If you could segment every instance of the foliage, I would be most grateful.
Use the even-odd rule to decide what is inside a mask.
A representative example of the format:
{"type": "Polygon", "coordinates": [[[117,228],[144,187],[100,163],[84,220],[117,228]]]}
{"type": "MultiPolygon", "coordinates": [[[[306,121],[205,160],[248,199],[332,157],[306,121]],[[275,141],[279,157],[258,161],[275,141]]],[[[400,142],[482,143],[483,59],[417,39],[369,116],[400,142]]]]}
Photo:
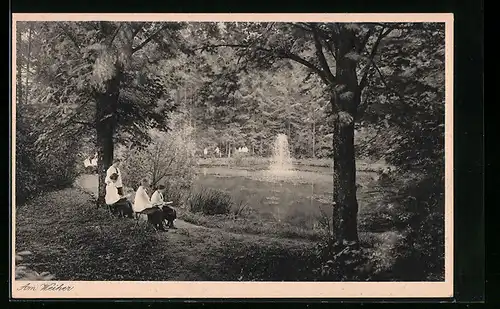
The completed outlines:
{"type": "MultiPolygon", "coordinates": [[[[123,142],[133,140],[147,143],[148,139],[147,131],[152,127],[166,129],[169,118],[168,114],[175,106],[168,90],[176,83],[175,77],[165,75],[170,73],[165,63],[174,53],[171,47],[166,47],[165,41],[181,40],[177,36],[178,29],[182,28],[182,24],[165,24],[125,22],[37,22],[36,25],[41,33],[40,39],[42,46],[38,59],[39,68],[34,80],[37,101],[43,103],[47,109],[46,121],[56,123],[56,132],[63,134],[78,134],[82,136],[95,136],[96,95],[103,90],[104,83],[117,73],[114,67],[114,63],[122,63],[123,70],[117,115],[117,140],[123,142]],[[157,35],[150,45],[139,45],[159,30],[170,33],[164,36],[157,35]],[[140,46],[130,51],[130,45],[134,43],[140,46]],[[131,38],[126,35],[132,31],[136,36],[131,38]],[[61,128],[72,128],[69,133],[61,128]]],[[[39,138],[49,138],[54,134],[47,134],[39,138]]]]}
{"type": "Polygon", "coordinates": [[[224,215],[230,213],[233,205],[233,201],[231,196],[224,192],[219,190],[202,188],[201,190],[192,193],[189,198],[189,211],[196,213],[202,213],[206,215],[224,215]]]}
{"type": "MultiPolygon", "coordinates": [[[[137,188],[142,179],[148,179],[151,186],[162,184],[166,186],[168,197],[175,197],[176,192],[181,192],[190,188],[196,174],[195,167],[196,165],[194,156],[195,144],[192,134],[192,128],[186,125],[181,115],[174,115],[170,132],[151,131],[152,140],[150,144],[145,147],[139,147],[131,149],[128,153],[124,153],[125,158],[122,169],[124,181],[132,188],[137,188]]],[[[175,199],[179,202],[179,196],[175,199]]]]}
{"type": "MultiPolygon", "coordinates": [[[[95,143],[97,98],[114,76],[120,76],[114,143],[129,146],[123,171],[125,183],[135,186],[146,176],[153,185],[163,183],[167,186],[166,198],[182,205],[182,194],[194,179],[194,150],[219,147],[224,158],[218,160],[239,165],[251,164],[254,156],[269,156],[274,137],[279,133],[287,133],[294,158],[331,158],[333,149],[334,125],[340,104],[329,104],[333,94],[340,93],[337,78],[347,63],[355,65],[356,91],[337,96],[340,102],[353,96],[360,101],[355,111],[343,118],[355,121],[356,158],[384,159],[398,168],[396,172],[380,175],[391,182],[410,174],[419,173],[419,178],[399,192],[396,209],[380,212],[377,220],[359,222],[361,226],[387,225],[404,232],[403,242],[394,250],[399,260],[393,272],[403,279],[403,270],[413,264],[414,278],[430,278],[441,271],[444,222],[443,214],[444,170],[444,25],[435,23],[351,24],[327,23],[191,23],[40,22],[20,25],[18,73],[16,168],[18,201],[40,190],[71,184],[76,173],[74,165],[83,143],[95,143]],[[252,159],[235,153],[234,149],[243,146],[249,147],[252,159]],[[352,39],[355,43],[347,54],[344,47],[352,39]],[[197,47],[202,53],[191,54],[197,47]],[[171,112],[176,109],[181,113],[176,116],[171,112]],[[438,231],[433,237],[429,231],[438,231]],[[173,129],[168,133],[158,132],[173,129]]],[[[328,235],[318,254],[325,267],[320,270],[325,278],[349,279],[365,253],[362,249],[342,254],[331,248],[333,235],[328,235]]],[[[240,212],[224,195],[209,193],[191,196],[191,206],[197,211],[208,214],[240,212]]],[[[325,218],[324,225],[330,229],[331,222],[325,218]]]]}
{"type": "Polygon", "coordinates": [[[366,93],[366,99],[369,103],[360,130],[371,131],[371,135],[360,151],[373,158],[382,157],[397,167],[396,171],[389,172],[390,181],[395,185],[401,184],[401,188],[393,200],[389,201],[394,207],[387,217],[395,227],[402,230],[404,238],[395,251],[397,261],[392,271],[394,276],[408,280],[438,280],[444,277],[444,151],[445,69],[444,24],[425,24],[424,31],[415,31],[401,30],[382,46],[373,77],[370,81],[371,91],[366,93]],[[409,178],[407,182],[400,181],[409,178]]]}
{"type": "Polygon", "coordinates": [[[404,214],[407,222],[407,226],[404,230],[404,238],[396,250],[397,260],[393,268],[394,276],[408,280],[424,281],[427,280],[444,280],[444,196],[443,179],[426,176],[424,178],[415,183],[402,188],[398,200],[401,205],[399,215],[404,214]]]}
{"type": "Polygon", "coordinates": [[[77,154],[74,150],[79,147],[80,141],[72,136],[55,135],[51,140],[40,141],[39,137],[44,136],[55,127],[54,123],[43,121],[49,111],[36,98],[37,85],[32,77],[39,72],[40,60],[38,56],[41,50],[40,29],[33,24],[20,22],[18,26],[17,45],[17,72],[16,86],[18,90],[16,96],[16,201],[21,204],[29,197],[44,190],[64,187],[72,184],[76,174],[75,165],[77,154]]]}
{"type": "Polygon", "coordinates": [[[36,109],[22,104],[17,105],[16,134],[16,201],[21,204],[29,197],[42,191],[70,186],[77,175],[75,167],[77,155],[73,150],[79,146],[78,139],[62,138],[50,142],[36,143],[36,136],[43,133],[47,128],[41,125],[38,119],[36,109]]]}
{"type": "MultiPolygon", "coordinates": [[[[213,120],[223,127],[219,136],[232,135],[234,143],[256,144],[258,150],[260,141],[269,148],[271,138],[277,133],[275,129],[284,130],[283,124],[294,120],[293,114],[285,112],[284,108],[291,108],[299,100],[297,113],[302,121],[294,124],[297,134],[289,134],[293,154],[311,156],[311,134],[303,134],[311,131],[311,116],[303,117],[329,97],[324,94],[329,89],[320,82],[324,74],[315,74],[323,64],[317,54],[314,35],[315,30],[323,47],[321,51],[330,70],[335,73],[338,53],[335,36],[342,28],[352,32],[365,45],[363,52],[351,53],[349,57],[356,60],[359,83],[364,85],[357,123],[356,142],[358,156],[385,157],[396,165],[422,166],[443,158],[444,82],[444,24],[433,23],[345,24],[327,23],[323,24],[301,23],[226,23],[223,27],[214,25],[205,45],[209,55],[217,51],[216,58],[241,57],[239,64],[224,62],[225,75],[200,74],[207,77],[210,90],[198,94],[205,107],[201,110],[205,119],[202,123],[213,120]],[[204,111],[213,109],[214,104],[223,104],[232,108],[225,109],[224,120],[204,111]],[[231,133],[227,128],[238,121],[238,132],[231,133]],[[257,73],[254,68],[263,66],[267,69],[257,73]],[[284,62],[279,59],[288,59],[300,64],[284,62]],[[238,73],[242,66],[244,74],[238,73]],[[215,49],[211,46],[223,46],[215,49]],[[219,93],[218,88],[226,92],[219,93]]],[[[329,107],[317,114],[318,126],[316,132],[318,156],[329,157],[332,150],[332,126],[329,107]]],[[[259,155],[269,155],[269,150],[265,150],[259,155]]],[[[211,57],[204,54],[199,57],[211,57]]]]}
{"type": "Polygon", "coordinates": [[[388,162],[404,169],[424,170],[429,173],[439,170],[444,173],[444,135],[445,81],[444,66],[445,62],[444,37],[444,24],[435,24],[426,24],[425,31],[416,31],[402,30],[385,42],[381,48],[373,76],[370,80],[370,90],[365,93],[367,107],[365,116],[360,124],[360,130],[369,130],[373,132],[367,143],[362,143],[359,150],[374,158],[383,156],[388,162]]]}

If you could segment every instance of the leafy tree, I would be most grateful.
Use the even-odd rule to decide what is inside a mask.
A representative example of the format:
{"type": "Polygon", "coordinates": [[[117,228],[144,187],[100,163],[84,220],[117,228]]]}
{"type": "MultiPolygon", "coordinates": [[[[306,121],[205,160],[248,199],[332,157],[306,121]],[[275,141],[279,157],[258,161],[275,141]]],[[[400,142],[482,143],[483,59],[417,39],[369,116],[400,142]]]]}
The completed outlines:
{"type": "Polygon", "coordinates": [[[35,100],[34,78],[40,70],[39,57],[43,33],[36,23],[26,22],[18,22],[16,26],[16,52],[16,68],[17,72],[16,85],[17,92],[16,97],[16,201],[22,203],[28,197],[45,189],[56,188],[71,184],[76,174],[75,168],[75,161],[76,153],[72,150],[77,148],[78,140],[73,138],[59,138],[50,143],[41,142],[36,139],[49,128],[41,122],[46,111],[43,105],[35,100]]]}
{"type": "Polygon", "coordinates": [[[180,23],[118,22],[98,21],[100,22],[40,22],[39,26],[44,33],[40,57],[40,70],[36,80],[37,84],[37,99],[48,111],[42,122],[52,129],[41,135],[39,140],[51,141],[65,135],[90,135],[95,140],[98,154],[99,186],[99,195],[101,202],[104,195],[104,182],[105,172],[112,162],[116,142],[132,141],[140,145],[149,141],[148,129],[152,128],[167,129],[169,114],[176,106],[169,90],[177,82],[165,59],[170,59],[181,51],[186,51],[181,31],[184,25],[180,23]]]}
{"type": "MultiPolygon", "coordinates": [[[[334,203],[334,229],[338,244],[358,244],[357,223],[358,205],[356,197],[356,174],[354,136],[356,121],[361,120],[369,103],[362,99],[366,95],[368,86],[376,68],[374,64],[379,60],[379,49],[384,40],[393,38],[398,31],[415,33],[429,31],[434,25],[421,23],[415,24],[393,23],[389,24],[373,23],[366,24],[346,23],[238,23],[225,26],[232,35],[223,37],[217,42],[208,42],[207,49],[222,46],[229,46],[237,49],[238,53],[249,62],[260,68],[270,68],[277,59],[287,59],[303,65],[320,78],[326,88],[333,116],[334,203]]],[[[403,65],[399,62],[391,63],[397,67],[403,65]]]]}

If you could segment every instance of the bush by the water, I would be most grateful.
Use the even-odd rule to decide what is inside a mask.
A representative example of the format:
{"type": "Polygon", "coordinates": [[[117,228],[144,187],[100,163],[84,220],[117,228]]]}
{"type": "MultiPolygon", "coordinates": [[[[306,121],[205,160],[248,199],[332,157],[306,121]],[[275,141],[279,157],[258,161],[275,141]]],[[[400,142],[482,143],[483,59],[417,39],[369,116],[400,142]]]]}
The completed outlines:
{"type": "Polygon", "coordinates": [[[202,213],[206,215],[225,215],[230,213],[233,205],[232,197],[228,194],[224,192],[219,190],[202,188],[202,189],[196,192],[192,193],[189,199],[189,211],[196,213],[202,213]]]}
{"type": "Polygon", "coordinates": [[[194,154],[195,146],[192,128],[183,124],[182,119],[177,115],[172,116],[172,123],[171,130],[167,133],[156,131],[151,131],[152,142],[144,148],[136,148],[124,154],[125,158],[122,169],[123,176],[131,187],[136,188],[142,179],[148,179],[149,183],[154,186],[162,184],[166,186],[166,198],[173,201],[178,204],[183,202],[184,192],[188,192],[196,175],[196,160],[194,154]]]}

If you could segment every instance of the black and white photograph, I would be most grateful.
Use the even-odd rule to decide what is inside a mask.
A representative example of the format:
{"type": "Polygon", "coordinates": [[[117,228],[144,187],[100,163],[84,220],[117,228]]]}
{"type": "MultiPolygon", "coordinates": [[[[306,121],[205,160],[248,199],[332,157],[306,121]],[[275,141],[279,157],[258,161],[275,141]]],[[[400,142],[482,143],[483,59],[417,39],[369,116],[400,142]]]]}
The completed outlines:
{"type": "Polygon", "coordinates": [[[40,17],[13,14],[12,119],[12,171],[13,291],[21,295],[60,292],[77,293],[78,282],[174,282],[184,284],[181,295],[165,289],[160,296],[191,295],[189,282],[311,283],[311,294],[316,283],[336,283],[337,292],[344,283],[445,283],[451,280],[453,234],[446,218],[452,215],[450,153],[452,129],[449,125],[450,99],[452,14],[422,14],[414,21],[402,14],[392,20],[363,14],[351,19],[323,13],[324,18],[258,18],[254,21],[225,13],[227,19],[187,18],[147,18],[140,14],[118,19],[106,15],[65,19],[63,14],[44,14],[40,17]]]}

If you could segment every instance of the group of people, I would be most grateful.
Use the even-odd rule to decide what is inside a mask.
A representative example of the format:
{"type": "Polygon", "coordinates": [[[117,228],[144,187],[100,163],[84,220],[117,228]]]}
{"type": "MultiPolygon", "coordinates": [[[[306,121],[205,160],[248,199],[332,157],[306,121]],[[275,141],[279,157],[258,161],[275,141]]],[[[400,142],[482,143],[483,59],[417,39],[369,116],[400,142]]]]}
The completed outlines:
{"type": "MultiPolygon", "coordinates": [[[[244,146],[242,147],[234,148],[234,151],[238,153],[248,153],[249,151],[248,147],[244,146]]],[[[214,151],[213,152],[215,156],[220,158],[222,155],[222,153],[219,147],[215,147],[214,151]]],[[[203,151],[203,157],[206,158],[209,156],[209,148],[204,148],[203,151]]]]}
{"type": "Polygon", "coordinates": [[[148,182],[145,178],[142,180],[136,191],[133,204],[132,204],[124,194],[121,173],[119,168],[120,160],[116,159],[107,171],[105,180],[106,188],[105,202],[108,206],[112,213],[121,217],[137,218],[142,214],[147,216],[148,220],[157,230],[165,231],[164,222],[166,222],[168,228],[175,229],[174,221],[177,215],[175,209],[169,206],[170,202],[164,202],[164,196],[165,186],[161,185],[157,186],[150,199],[146,189],[148,182]]]}

